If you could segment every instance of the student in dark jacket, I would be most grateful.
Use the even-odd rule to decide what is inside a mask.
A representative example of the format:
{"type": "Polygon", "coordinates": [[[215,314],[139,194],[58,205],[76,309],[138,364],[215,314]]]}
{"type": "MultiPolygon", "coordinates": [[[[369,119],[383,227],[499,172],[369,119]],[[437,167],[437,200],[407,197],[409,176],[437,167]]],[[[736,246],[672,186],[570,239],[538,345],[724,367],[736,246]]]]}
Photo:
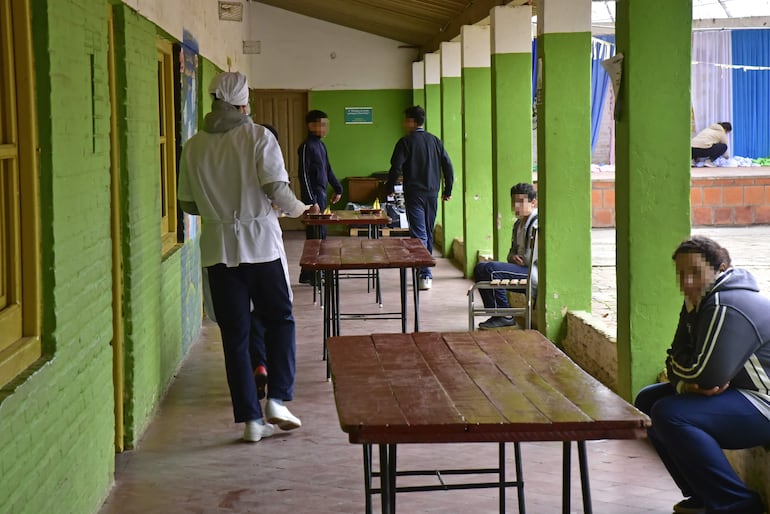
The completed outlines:
{"type": "Polygon", "coordinates": [[[636,398],[636,406],[651,417],[652,425],[648,432],[650,439],[685,499],[674,506],[674,513],[762,514],[764,510],[760,497],[743,483],[727,461],[722,449],[743,449],[770,443],[770,299],[760,294],[755,278],[747,270],[732,268],[729,253],[716,242],[706,237],[695,236],[679,245],[673,255],[680,287],[685,297],[678,326],[665,363],[670,382],[645,387],[636,398]]]}
{"type": "MultiPolygon", "coordinates": [[[[494,261],[479,262],[474,269],[474,278],[475,282],[499,279],[527,279],[530,264],[532,268],[531,280],[534,294],[536,297],[537,281],[537,247],[531,252],[529,243],[533,236],[533,232],[538,228],[537,194],[533,185],[528,183],[518,183],[511,188],[511,206],[516,218],[512,231],[511,245],[506,262],[494,261]]],[[[485,307],[510,308],[505,289],[491,290],[487,289],[479,290],[485,307]]],[[[515,326],[516,322],[513,317],[501,316],[492,316],[486,321],[479,323],[479,328],[483,330],[515,326]]]]}
{"type": "MultiPolygon", "coordinates": [[[[437,207],[437,198],[441,188],[443,175],[443,189],[442,200],[447,201],[451,198],[454,177],[452,163],[440,139],[424,130],[425,112],[421,106],[413,106],[406,109],[403,125],[407,134],[398,141],[393,151],[386,191],[391,195],[399,176],[403,176],[406,213],[411,237],[420,239],[430,253],[433,245],[433,236],[437,207]]],[[[424,290],[430,289],[432,281],[431,269],[426,267],[419,270],[419,289],[424,290]]]]}
{"type": "MultiPolygon", "coordinates": [[[[308,201],[312,200],[311,205],[317,203],[322,213],[327,207],[327,192],[330,184],[335,192],[330,203],[336,203],[340,200],[343,189],[339,181],[336,177],[329,161],[327,150],[322,140],[328,133],[329,127],[328,115],[324,112],[319,110],[312,110],[305,116],[308,130],[308,136],[298,149],[299,163],[299,176],[302,199],[308,201]]],[[[299,283],[313,284],[314,273],[303,269],[300,274],[299,283]]],[[[317,238],[315,227],[307,226],[306,231],[306,239],[313,239],[317,238]]],[[[326,239],[326,230],[325,226],[320,226],[321,239],[326,239]]]]}

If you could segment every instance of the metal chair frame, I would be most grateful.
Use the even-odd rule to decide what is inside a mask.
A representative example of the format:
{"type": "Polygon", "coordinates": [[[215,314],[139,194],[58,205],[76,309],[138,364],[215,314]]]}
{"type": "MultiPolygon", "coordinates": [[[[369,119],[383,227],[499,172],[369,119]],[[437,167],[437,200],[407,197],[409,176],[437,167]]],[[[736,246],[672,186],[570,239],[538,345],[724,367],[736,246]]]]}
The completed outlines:
{"type": "MultiPolygon", "coordinates": [[[[489,281],[481,281],[474,283],[467,291],[468,301],[469,330],[475,330],[475,318],[481,316],[524,316],[525,322],[524,329],[532,329],[532,313],[534,309],[534,301],[531,277],[532,273],[532,262],[530,262],[526,279],[497,279],[489,281]],[[525,307],[486,307],[482,304],[477,306],[475,292],[482,290],[499,290],[501,289],[525,294],[526,302],[525,307]]],[[[529,242],[530,254],[534,256],[534,250],[537,246],[538,228],[533,228],[529,242]]]]}

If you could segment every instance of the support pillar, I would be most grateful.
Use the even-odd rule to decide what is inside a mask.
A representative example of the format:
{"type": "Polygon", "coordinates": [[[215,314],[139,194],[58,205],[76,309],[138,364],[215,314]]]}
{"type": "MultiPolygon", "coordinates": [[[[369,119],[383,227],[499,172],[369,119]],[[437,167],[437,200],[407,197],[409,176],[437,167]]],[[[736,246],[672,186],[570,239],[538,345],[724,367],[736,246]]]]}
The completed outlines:
{"type": "MultiPolygon", "coordinates": [[[[426,112],[426,119],[425,130],[441,138],[442,117],[441,108],[440,62],[440,56],[437,52],[424,55],[424,79],[425,101],[423,106],[426,112]]],[[[437,207],[437,211],[436,215],[437,225],[441,225],[443,217],[443,203],[440,197],[441,193],[440,191],[437,207]]],[[[443,226],[438,229],[443,231],[443,226]]]]}
{"type": "Polygon", "coordinates": [[[425,100],[424,107],[426,111],[426,121],[425,130],[434,134],[440,137],[441,133],[442,120],[441,115],[441,96],[440,73],[440,56],[437,52],[424,55],[424,80],[425,100]]]}
{"type": "Polygon", "coordinates": [[[440,46],[442,131],[441,136],[445,148],[453,164],[455,178],[453,196],[443,211],[443,221],[442,225],[444,233],[443,252],[444,256],[451,256],[452,244],[455,239],[463,237],[464,218],[463,169],[463,147],[461,63],[461,42],[442,42],[440,46]]]}
{"type": "MultiPolygon", "coordinates": [[[[425,106],[425,101],[424,76],[425,73],[424,68],[424,61],[412,62],[413,101],[413,105],[425,106]]],[[[406,109],[407,105],[403,107],[406,109]]]]}
{"type": "Polygon", "coordinates": [[[591,0],[539,0],[537,7],[538,19],[537,70],[537,134],[539,222],[540,229],[539,250],[538,328],[550,339],[558,344],[565,335],[566,325],[564,319],[568,310],[591,310],[591,209],[590,140],[591,0]]]}
{"type": "Polygon", "coordinates": [[[490,11],[491,19],[492,148],[494,204],[494,252],[496,260],[505,260],[510,246],[514,216],[511,210],[510,189],[514,184],[521,182],[532,182],[532,128],[531,117],[532,109],[531,72],[532,64],[531,47],[531,5],[495,7],[490,11]]]}
{"type": "Polygon", "coordinates": [[[657,375],[663,368],[666,350],[673,336],[682,302],[671,256],[676,247],[690,233],[690,89],[692,2],[688,0],[673,2],[666,0],[628,0],[617,3],[616,43],[618,52],[624,54],[622,81],[616,115],[616,209],[618,320],[618,392],[627,399],[633,398],[640,388],[655,381],[657,375]],[[665,94],[660,94],[661,85],[665,85],[665,94]]]}
{"type": "Polygon", "coordinates": [[[463,129],[463,162],[464,228],[465,276],[471,277],[479,253],[491,255],[493,246],[492,230],[494,225],[493,219],[491,117],[490,33],[489,26],[466,25],[461,28],[463,129]]]}

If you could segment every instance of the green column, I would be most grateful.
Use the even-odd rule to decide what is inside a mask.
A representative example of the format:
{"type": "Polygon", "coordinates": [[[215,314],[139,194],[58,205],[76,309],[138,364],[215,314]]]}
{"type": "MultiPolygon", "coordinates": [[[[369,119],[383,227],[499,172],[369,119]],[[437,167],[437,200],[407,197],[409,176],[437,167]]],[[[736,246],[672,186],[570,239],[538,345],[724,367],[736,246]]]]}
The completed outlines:
{"type": "Polygon", "coordinates": [[[424,55],[424,64],[425,70],[424,81],[425,99],[423,105],[426,111],[426,121],[425,130],[440,137],[442,124],[441,107],[440,65],[440,56],[436,53],[424,55]]]}
{"type": "Polygon", "coordinates": [[[463,171],[463,145],[461,65],[461,42],[443,42],[440,47],[441,63],[441,82],[442,138],[444,146],[453,164],[455,180],[452,198],[445,206],[443,210],[443,226],[444,233],[443,252],[444,256],[450,256],[453,240],[463,237],[464,218],[463,171]]]}
{"type": "Polygon", "coordinates": [[[413,101],[413,105],[425,106],[424,74],[424,61],[412,62],[413,101]]]}
{"type": "MultiPolygon", "coordinates": [[[[426,111],[426,119],[425,130],[441,138],[442,117],[441,106],[440,65],[440,55],[437,53],[430,53],[424,55],[424,68],[425,72],[424,77],[425,102],[423,105],[426,111]]],[[[442,225],[443,211],[443,203],[440,197],[440,192],[437,206],[436,221],[436,225],[442,225]]],[[[443,226],[439,229],[443,231],[443,226]]]]}
{"type": "Polygon", "coordinates": [[[493,209],[495,218],[493,228],[494,252],[496,260],[505,260],[511,243],[511,236],[514,217],[511,211],[510,198],[510,186],[520,182],[532,182],[531,63],[531,5],[515,7],[496,7],[491,10],[491,37],[492,131],[492,160],[494,200],[493,209]]]}
{"type": "Polygon", "coordinates": [[[692,2],[688,0],[673,2],[669,0],[628,0],[617,3],[617,51],[625,55],[616,119],[616,194],[618,325],[618,381],[620,394],[631,399],[641,387],[653,382],[664,365],[665,352],[673,336],[682,299],[678,289],[671,256],[677,244],[688,236],[690,229],[690,151],[690,87],[692,2]]]}
{"type": "Polygon", "coordinates": [[[540,228],[539,251],[538,328],[550,339],[558,343],[562,338],[566,329],[565,317],[567,310],[591,310],[591,196],[590,157],[590,0],[542,0],[538,5],[538,76],[537,107],[539,224],[540,228]]]}
{"type": "Polygon", "coordinates": [[[465,275],[471,277],[479,252],[487,254],[492,252],[493,205],[491,127],[491,87],[489,26],[462,26],[462,70],[463,140],[463,159],[464,231],[465,275]]]}

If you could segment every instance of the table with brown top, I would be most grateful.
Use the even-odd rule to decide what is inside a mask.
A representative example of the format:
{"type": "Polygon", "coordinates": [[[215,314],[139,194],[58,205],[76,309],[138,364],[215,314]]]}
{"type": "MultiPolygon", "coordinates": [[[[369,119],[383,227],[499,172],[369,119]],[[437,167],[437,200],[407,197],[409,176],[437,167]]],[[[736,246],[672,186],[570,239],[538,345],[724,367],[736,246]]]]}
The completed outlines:
{"type": "MultiPolygon", "coordinates": [[[[317,240],[321,238],[321,227],[331,225],[341,225],[349,227],[360,226],[367,226],[369,239],[378,239],[382,228],[393,222],[383,209],[360,209],[358,210],[335,210],[328,214],[306,215],[300,219],[307,226],[314,228],[317,240]]],[[[375,271],[357,277],[364,277],[371,281],[371,286],[374,290],[376,296],[375,301],[381,304],[381,296],[379,280],[379,274],[375,271]]],[[[316,292],[320,290],[320,280],[316,280],[313,289],[313,302],[316,303],[316,292]]],[[[317,279],[321,278],[317,272],[317,279]]]]}
{"type": "MultiPolygon", "coordinates": [[[[299,266],[307,269],[322,272],[325,303],[323,334],[323,356],[327,356],[326,340],[330,336],[340,335],[340,320],[345,319],[400,319],[403,333],[407,331],[407,270],[411,270],[414,310],[414,331],[419,332],[419,289],[417,285],[417,271],[423,267],[435,266],[436,262],[420,241],[412,238],[388,238],[374,239],[352,238],[334,238],[322,240],[306,240],[304,246],[299,266]],[[340,311],[340,272],[347,270],[367,270],[398,269],[400,278],[400,312],[344,313],[340,311]]],[[[327,379],[329,374],[327,365],[327,379]]]]}
{"type": "Polygon", "coordinates": [[[401,492],[494,487],[500,490],[500,513],[505,512],[505,487],[517,487],[520,512],[524,512],[523,482],[521,476],[520,452],[516,452],[516,481],[505,481],[505,442],[513,442],[517,451],[519,442],[546,441],[563,441],[563,512],[570,512],[570,469],[571,441],[577,442],[584,512],[591,513],[591,504],[585,441],[601,439],[631,439],[645,437],[650,419],[584,371],[541,334],[531,330],[501,330],[483,332],[388,334],[331,337],[327,342],[337,411],[342,430],[349,434],[349,442],[363,445],[366,501],[366,511],[371,512],[371,496],[380,493],[383,513],[394,513],[396,492],[401,492]],[[396,471],[396,446],[405,443],[465,443],[470,442],[499,443],[499,467],[488,469],[396,471]],[[444,484],[442,476],[495,472],[498,480],[486,483],[444,484]],[[436,475],[442,484],[408,487],[396,485],[397,476],[436,475]],[[379,473],[372,470],[372,447],[379,445],[379,473]],[[372,488],[372,478],[379,478],[380,488],[372,488]]]}

